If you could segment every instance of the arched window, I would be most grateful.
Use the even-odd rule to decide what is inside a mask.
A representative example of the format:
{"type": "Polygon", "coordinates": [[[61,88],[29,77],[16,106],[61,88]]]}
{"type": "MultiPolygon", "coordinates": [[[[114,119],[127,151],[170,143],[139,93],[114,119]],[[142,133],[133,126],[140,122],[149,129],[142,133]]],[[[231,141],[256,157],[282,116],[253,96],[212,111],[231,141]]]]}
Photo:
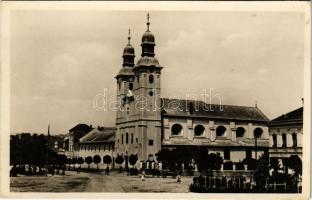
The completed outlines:
{"type": "Polygon", "coordinates": [[[277,135],[275,134],[272,135],[273,144],[273,148],[277,147],[277,135]]]}
{"type": "Polygon", "coordinates": [[[154,82],[154,76],[153,75],[149,75],[149,82],[152,83],[154,82]]]}
{"type": "Polygon", "coordinates": [[[236,137],[240,138],[243,137],[244,137],[245,131],[246,130],[242,127],[238,127],[236,130],[236,137]]]}
{"type": "Polygon", "coordinates": [[[261,128],[256,128],[254,131],[254,137],[258,139],[259,138],[261,138],[263,131],[261,128]]]}
{"type": "Polygon", "coordinates": [[[131,144],[133,144],[133,133],[131,133],[131,144]]]}
{"type": "Polygon", "coordinates": [[[179,124],[174,124],[171,129],[172,135],[180,135],[182,131],[183,127],[179,124]]]}
{"type": "Polygon", "coordinates": [[[121,136],[121,144],[123,144],[124,138],[123,137],[123,133],[121,136]]]}
{"type": "Polygon", "coordinates": [[[225,135],[226,129],[224,126],[220,126],[218,127],[217,127],[216,131],[216,135],[217,137],[221,137],[225,135]]]}
{"type": "Polygon", "coordinates": [[[133,90],[133,83],[129,83],[129,90],[133,90]]]}
{"type": "Polygon", "coordinates": [[[128,144],[128,133],[126,133],[126,144],[128,144]]]}
{"type": "Polygon", "coordinates": [[[127,115],[129,115],[130,109],[128,105],[127,105],[126,109],[127,115]]]}
{"type": "Polygon", "coordinates": [[[199,125],[195,126],[195,128],[194,130],[195,136],[203,136],[204,134],[205,129],[204,126],[200,125],[199,125]]]}
{"type": "Polygon", "coordinates": [[[297,135],[298,134],[294,133],[292,134],[293,146],[293,147],[297,147],[297,135]]]}

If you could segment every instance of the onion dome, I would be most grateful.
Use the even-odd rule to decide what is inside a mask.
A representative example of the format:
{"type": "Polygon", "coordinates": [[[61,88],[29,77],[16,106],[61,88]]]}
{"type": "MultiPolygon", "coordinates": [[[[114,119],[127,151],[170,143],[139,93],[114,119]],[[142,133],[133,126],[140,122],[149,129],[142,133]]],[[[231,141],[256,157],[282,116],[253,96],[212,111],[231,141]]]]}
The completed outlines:
{"type": "Polygon", "coordinates": [[[141,46],[142,48],[142,52],[141,56],[143,57],[145,56],[154,57],[155,53],[154,55],[155,38],[153,34],[149,29],[150,22],[149,21],[149,14],[147,14],[147,29],[145,33],[143,34],[142,38],[142,42],[141,46]]]}
{"type": "Polygon", "coordinates": [[[127,44],[123,51],[123,57],[126,56],[135,56],[135,51],[131,44],[127,44]]]}
{"type": "Polygon", "coordinates": [[[128,43],[124,49],[123,52],[123,67],[127,66],[132,67],[134,66],[135,51],[131,44],[130,43],[131,38],[130,33],[130,28],[129,30],[128,43]]]}
{"type": "Polygon", "coordinates": [[[150,44],[154,44],[155,46],[155,38],[153,34],[150,30],[148,30],[143,34],[142,39],[142,44],[148,43],[150,44]]]}

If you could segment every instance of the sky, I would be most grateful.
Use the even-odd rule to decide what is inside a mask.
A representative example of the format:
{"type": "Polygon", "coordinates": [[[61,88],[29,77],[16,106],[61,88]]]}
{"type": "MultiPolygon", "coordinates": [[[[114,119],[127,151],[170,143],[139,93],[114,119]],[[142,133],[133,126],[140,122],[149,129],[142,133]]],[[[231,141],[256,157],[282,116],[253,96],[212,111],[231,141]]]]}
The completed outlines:
{"type": "MultiPolygon", "coordinates": [[[[304,17],[302,13],[288,12],[237,12],[205,11],[201,12],[181,11],[151,11],[150,16],[150,29],[155,36],[156,43],[155,54],[163,68],[161,78],[161,97],[185,98],[185,94],[199,95],[205,90],[213,90],[214,94],[220,95],[223,104],[249,106],[257,105],[267,117],[271,119],[302,106],[303,88],[304,17]]],[[[66,133],[78,123],[86,123],[95,126],[115,126],[115,111],[110,109],[105,111],[94,107],[93,102],[95,97],[104,93],[105,87],[107,96],[115,96],[117,87],[115,77],[122,66],[122,51],[127,43],[128,29],[131,29],[131,43],[136,53],[136,62],[141,56],[141,38],[146,29],[146,12],[138,11],[21,11],[12,12],[10,23],[11,113],[11,133],[25,132],[38,133],[46,133],[50,123],[52,134],[66,133]]]]}

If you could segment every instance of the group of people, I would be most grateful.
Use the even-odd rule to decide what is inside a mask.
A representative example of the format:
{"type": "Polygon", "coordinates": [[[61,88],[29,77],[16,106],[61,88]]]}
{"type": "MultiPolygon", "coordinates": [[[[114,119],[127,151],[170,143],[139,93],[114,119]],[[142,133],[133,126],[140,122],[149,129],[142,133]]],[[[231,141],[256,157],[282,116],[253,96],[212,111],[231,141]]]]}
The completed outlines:
{"type": "MultiPolygon", "coordinates": [[[[144,181],[145,181],[145,174],[146,176],[145,171],[144,169],[141,174],[141,180],[144,181]]],[[[179,183],[180,185],[181,181],[181,176],[179,173],[176,177],[177,181],[177,183],[179,183]]]]}

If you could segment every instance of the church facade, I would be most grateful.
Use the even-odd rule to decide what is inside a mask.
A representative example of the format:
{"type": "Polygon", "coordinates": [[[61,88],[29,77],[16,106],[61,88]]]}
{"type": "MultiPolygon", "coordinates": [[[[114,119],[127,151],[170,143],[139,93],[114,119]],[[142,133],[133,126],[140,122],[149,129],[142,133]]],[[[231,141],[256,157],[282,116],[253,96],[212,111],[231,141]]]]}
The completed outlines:
{"type": "Polygon", "coordinates": [[[141,55],[135,65],[135,52],[130,42],[130,33],[128,39],[128,43],[124,49],[123,54],[123,62],[122,67],[116,76],[117,84],[117,99],[119,107],[116,116],[116,124],[115,147],[116,154],[122,155],[126,158],[132,154],[137,154],[140,161],[157,160],[155,154],[162,149],[194,149],[203,148],[207,150],[207,153],[219,153],[226,160],[235,161],[240,161],[247,157],[251,157],[255,158],[261,156],[264,152],[268,152],[269,144],[269,132],[267,124],[269,120],[260,110],[257,106],[253,107],[209,104],[203,101],[161,98],[161,72],[163,68],[155,56],[155,37],[150,30],[149,16],[146,31],[142,37],[141,44],[142,50],[141,55]]]}

